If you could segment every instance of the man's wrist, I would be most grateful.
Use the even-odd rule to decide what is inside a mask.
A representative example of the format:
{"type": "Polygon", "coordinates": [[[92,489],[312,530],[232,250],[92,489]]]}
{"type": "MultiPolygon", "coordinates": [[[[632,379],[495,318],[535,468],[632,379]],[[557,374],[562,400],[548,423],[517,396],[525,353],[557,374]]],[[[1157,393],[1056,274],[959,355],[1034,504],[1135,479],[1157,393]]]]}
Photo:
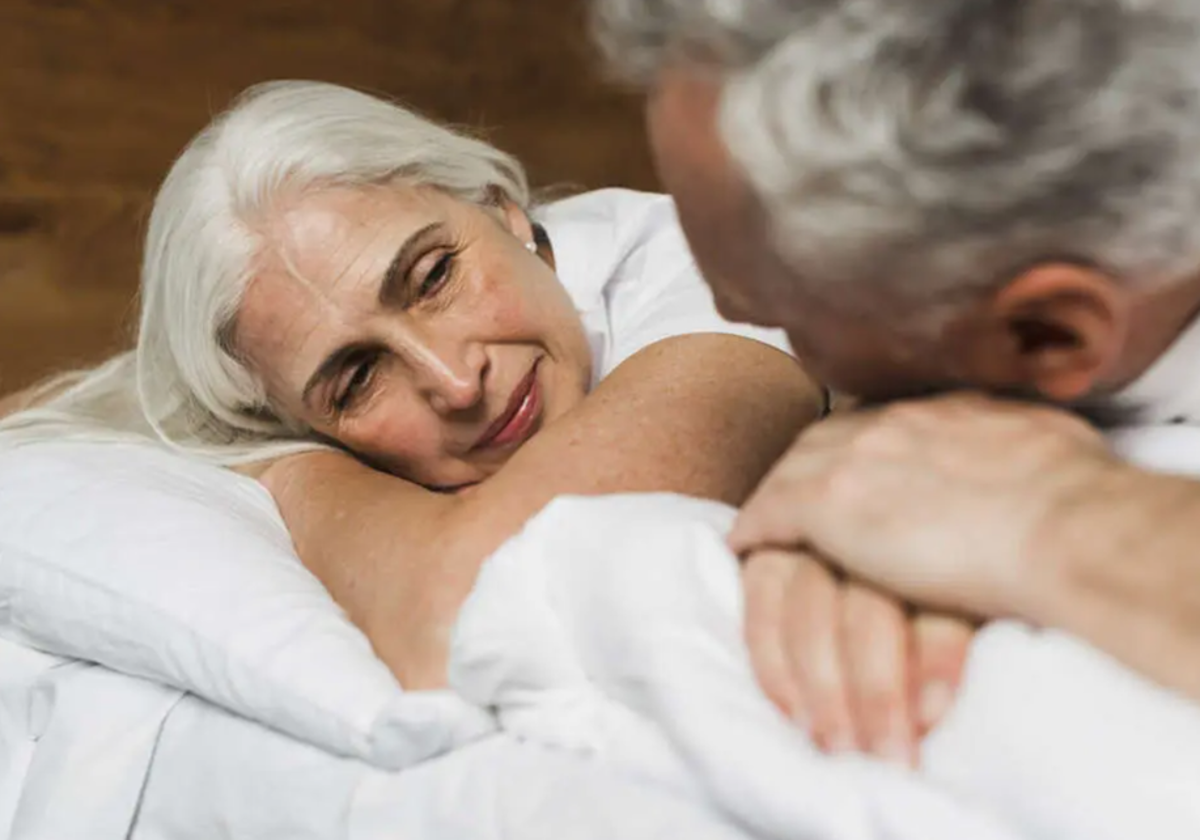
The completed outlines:
{"type": "Polygon", "coordinates": [[[1170,569],[1179,524],[1200,519],[1200,486],[1186,479],[1146,471],[1115,458],[1092,474],[1086,486],[1068,495],[1049,512],[1029,552],[1022,589],[1017,599],[1020,617],[1039,625],[1053,626],[1088,637],[1109,620],[1125,625],[1147,617],[1174,586],[1170,569]]]}
{"type": "Polygon", "coordinates": [[[1200,484],[1184,478],[1151,473],[1125,466],[1107,473],[1095,490],[1062,510],[1057,524],[1037,546],[1020,602],[1020,617],[1034,624],[1063,630],[1088,642],[1155,681],[1200,700],[1200,680],[1193,665],[1200,649],[1200,601],[1195,594],[1200,588],[1200,575],[1193,561],[1196,525],[1200,520],[1200,484]]]}
{"type": "Polygon", "coordinates": [[[1091,598],[1096,571],[1128,558],[1146,529],[1144,473],[1116,458],[1097,454],[1092,460],[1071,466],[1072,474],[1055,477],[1058,485],[1050,502],[1043,509],[1011,581],[1010,602],[1016,617],[1037,625],[1063,627],[1071,623],[1070,613],[1080,606],[1080,598],[1091,598]]]}

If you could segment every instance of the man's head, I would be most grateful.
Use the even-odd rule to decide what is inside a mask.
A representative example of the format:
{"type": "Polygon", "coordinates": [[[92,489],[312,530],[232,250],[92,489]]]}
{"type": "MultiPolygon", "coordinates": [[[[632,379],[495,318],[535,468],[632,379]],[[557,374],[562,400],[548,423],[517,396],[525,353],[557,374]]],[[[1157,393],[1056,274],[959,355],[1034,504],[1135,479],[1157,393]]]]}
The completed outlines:
{"type": "Polygon", "coordinates": [[[1200,3],[1183,0],[597,0],[596,28],[615,68],[649,87],[649,130],[663,181],[677,198],[686,233],[724,311],[733,317],[786,327],[798,351],[830,385],[869,397],[883,398],[963,385],[1032,393],[1064,403],[1110,392],[1142,371],[1192,317],[1200,298],[1200,3]]]}

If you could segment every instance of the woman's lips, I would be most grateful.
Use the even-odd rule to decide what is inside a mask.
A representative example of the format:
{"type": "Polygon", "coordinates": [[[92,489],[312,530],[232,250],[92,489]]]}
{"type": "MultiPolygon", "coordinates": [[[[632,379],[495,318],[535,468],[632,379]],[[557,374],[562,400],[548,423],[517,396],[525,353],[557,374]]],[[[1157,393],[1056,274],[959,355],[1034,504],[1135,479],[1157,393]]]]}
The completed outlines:
{"type": "Polygon", "coordinates": [[[492,424],[475,445],[476,450],[502,447],[517,442],[522,442],[531,435],[539,420],[542,409],[542,400],[540,384],[537,377],[539,364],[536,362],[524,379],[518,384],[503,414],[492,424]]]}

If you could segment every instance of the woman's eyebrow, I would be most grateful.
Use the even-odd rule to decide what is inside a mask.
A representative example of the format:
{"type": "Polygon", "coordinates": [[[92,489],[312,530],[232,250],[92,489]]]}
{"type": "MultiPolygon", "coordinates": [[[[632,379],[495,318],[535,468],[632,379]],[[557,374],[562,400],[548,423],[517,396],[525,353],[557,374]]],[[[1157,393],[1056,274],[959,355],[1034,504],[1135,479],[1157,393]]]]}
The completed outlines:
{"type": "Polygon", "coordinates": [[[380,285],[378,298],[380,306],[385,308],[395,306],[404,299],[405,284],[409,274],[429,240],[441,232],[443,226],[441,222],[433,222],[419,229],[409,236],[398,249],[395,255],[384,272],[380,285]]]}

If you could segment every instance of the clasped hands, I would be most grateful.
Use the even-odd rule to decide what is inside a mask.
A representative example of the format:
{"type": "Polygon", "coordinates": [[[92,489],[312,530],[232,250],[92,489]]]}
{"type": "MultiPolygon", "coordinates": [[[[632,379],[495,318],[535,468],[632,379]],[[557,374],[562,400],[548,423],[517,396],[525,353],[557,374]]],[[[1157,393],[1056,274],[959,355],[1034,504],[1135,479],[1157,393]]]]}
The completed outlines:
{"type": "Polygon", "coordinates": [[[1036,581],[1041,549],[1061,507],[1072,503],[1113,460],[1101,436],[1081,420],[1057,410],[965,393],[834,415],[804,431],[743,507],[728,543],[743,560],[747,641],[754,670],[766,694],[826,751],[865,751],[906,766],[916,764],[920,740],[951,709],[975,629],[987,618],[1020,615],[1036,581]]]}

